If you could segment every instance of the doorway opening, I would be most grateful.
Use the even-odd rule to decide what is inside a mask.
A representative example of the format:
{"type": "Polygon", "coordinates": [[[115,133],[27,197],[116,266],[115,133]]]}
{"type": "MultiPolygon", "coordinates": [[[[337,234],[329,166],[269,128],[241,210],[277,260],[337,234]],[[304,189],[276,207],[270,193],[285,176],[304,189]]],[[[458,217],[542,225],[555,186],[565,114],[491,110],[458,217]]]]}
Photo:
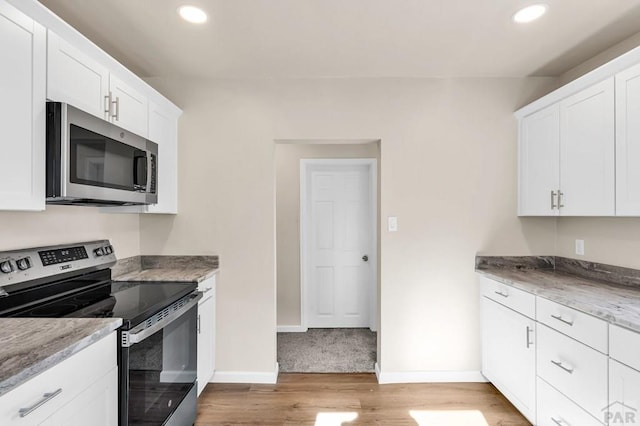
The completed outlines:
{"type": "Polygon", "coordinates": [[[280,372],[373,372],[378,350],[379,298],[379,248],[377,232],[379,228],[379,172],[380,142],[367,141],[276,141],[276,202],[278,357],[280,372]]]}

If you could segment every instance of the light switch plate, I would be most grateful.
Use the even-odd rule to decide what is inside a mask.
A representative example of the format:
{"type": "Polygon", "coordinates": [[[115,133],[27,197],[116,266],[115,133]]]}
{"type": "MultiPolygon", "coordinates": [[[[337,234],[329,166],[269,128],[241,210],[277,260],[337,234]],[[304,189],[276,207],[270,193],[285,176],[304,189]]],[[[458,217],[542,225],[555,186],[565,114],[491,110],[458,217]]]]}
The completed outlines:
{"type": "Polygon", "coordinates": [[[397,232],[398,230],[398,221],[397,217],[393,216],[389,216],[391,217],[388,217],[388,231],[391,232],[397,232]]]}
{"type": "Polygon", "coordinates": [[[584,255],[584,251],[585,249],[584,244],[584,240],[576,239],[575,242],[575,251],[576,255],[584,255]]]}

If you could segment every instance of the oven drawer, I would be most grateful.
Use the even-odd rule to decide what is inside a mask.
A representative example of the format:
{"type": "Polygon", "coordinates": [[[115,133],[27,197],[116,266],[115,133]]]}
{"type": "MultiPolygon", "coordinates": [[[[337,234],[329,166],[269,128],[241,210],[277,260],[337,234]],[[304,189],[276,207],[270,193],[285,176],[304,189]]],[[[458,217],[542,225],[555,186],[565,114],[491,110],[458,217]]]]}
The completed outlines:
{"type": "Polygon", "coordinates": [[[608,354],[608,323],[600,319],[541,297],[538,297],[536,311],[536,319],[550,327],[579,341],[603,353],[608,354]]]}
{"type": "Polygon", "coordinates": [[[539,324],[537,328],[538,345],[537,350],[537,375],[543,379],[596,418],[601,415],[601,411],[607,404],[608,364],[608,357],[589,347],[543,325],[539,324]]]}
{"type": "Polygon", "coordinates": [[[511,286],[504,284],[484,276],[479,276],[481,287],[481,291],[482,295],[516,311],[530,318],[535,318],[535,295],[515,288],[511,286]]]}
{"type": "Polygon", "coordinates": [[[116,354],[116,331],[108,336],[75,354],[4,395],[0,399],[0,425],[24,426],[40,424],[113,369],[117,367],[116,354]],[[59,393],[24,417],[20,417],[20,409],[32,407],[43,400],[43,395],[54,393],[61,388],[59,393]]]}
{"type": "Polygon", "coordinates": [[[542,379],[537,378],[537,426],[601,426],[601,423],[573,402],[542,379]]]}

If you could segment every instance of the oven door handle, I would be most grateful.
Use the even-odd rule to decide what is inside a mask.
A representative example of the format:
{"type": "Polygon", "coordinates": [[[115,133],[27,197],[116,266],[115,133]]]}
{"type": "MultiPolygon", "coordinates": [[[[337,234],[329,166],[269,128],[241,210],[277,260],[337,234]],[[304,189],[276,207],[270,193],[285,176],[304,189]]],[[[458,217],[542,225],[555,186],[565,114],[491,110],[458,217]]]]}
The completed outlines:
{"type": "Polygon", "coordinates": [[[198,302],[203,296],[203,292],[194,292],[164,309],[131,330],[122,332],[121,346],[127,348],[144,340],[175,321],[195,306],[197,306],[198,302]]]}

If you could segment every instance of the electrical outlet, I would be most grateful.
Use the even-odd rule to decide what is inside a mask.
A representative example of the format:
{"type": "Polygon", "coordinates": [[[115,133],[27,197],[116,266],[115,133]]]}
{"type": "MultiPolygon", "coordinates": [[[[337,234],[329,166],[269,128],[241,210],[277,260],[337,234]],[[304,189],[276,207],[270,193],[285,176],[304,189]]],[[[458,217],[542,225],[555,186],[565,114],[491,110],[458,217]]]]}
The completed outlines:
{"type": "Polygon", "coordinates": [[[392,216],[388,217],[388,231],[391,232],[397,232],[398,230],[398,222],[397,217],[390,217],[392,216]]]}
{"type": "Polygon", "coordinates": [[[576,239],[575,242],[575,251],[576,255],[584,255],[585,253],[585,251],[584,240],[576,239]]]}

